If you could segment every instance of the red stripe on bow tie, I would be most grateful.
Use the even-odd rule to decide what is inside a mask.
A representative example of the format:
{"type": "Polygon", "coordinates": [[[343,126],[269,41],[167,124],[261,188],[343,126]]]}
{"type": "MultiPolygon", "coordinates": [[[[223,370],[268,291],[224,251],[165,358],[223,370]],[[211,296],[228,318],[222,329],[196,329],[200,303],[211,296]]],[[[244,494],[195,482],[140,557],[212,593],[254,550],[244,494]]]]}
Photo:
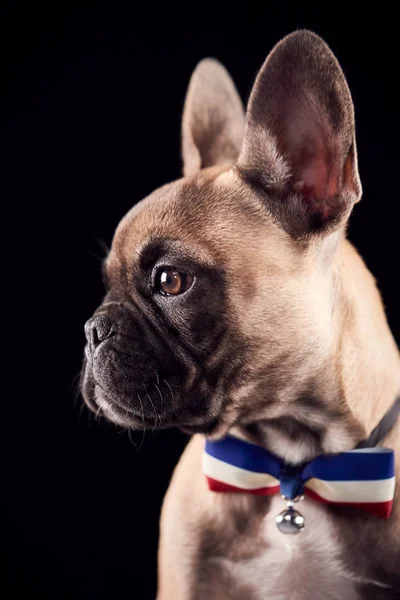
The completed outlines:
{"type": "Polygon", "coordinates": [[[388,501],[384,502],[370,503],[356,502],[349,502],[331,501],[324,498],[320,496],[312,490],[306,487],[305,490],[305,494],[309,497],[322,503],[331,505],[352,507],[362,509],[376,516],[384,519],[388,519],[391,513],[393,504],[393,500],[388,501]]]}
{"type": "Polygon", "coordinates": [[[258,495],[273,495],[280,492],[280,485],[259,488],[253,489],[245,489],[236,487],[222,482],[206,476],[206,481],[207,479],[209,490],[217,492],[231,492],[251,494],[258,495]]]}

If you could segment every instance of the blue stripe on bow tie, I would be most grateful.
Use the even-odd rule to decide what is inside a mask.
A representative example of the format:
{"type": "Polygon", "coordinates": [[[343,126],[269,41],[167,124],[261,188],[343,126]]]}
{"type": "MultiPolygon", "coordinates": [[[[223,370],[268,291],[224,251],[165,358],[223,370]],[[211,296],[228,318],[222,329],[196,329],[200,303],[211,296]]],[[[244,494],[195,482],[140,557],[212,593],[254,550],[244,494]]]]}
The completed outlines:
{"type": "Polygon", "coordinates": [[[357,481],[378,480],[391,478],[395,475],[394,466],[394,453],[391,449],[378,447],[373,449],[365,451],[353,451],[343,452],[336,455],[320,455],[304,466],[302,474],[304,482],[313,477],[329,481],[357,481]]]}
{"type": "Polygon", "coordinates": [[[258,446],[249,442],[229,436],[221,440],[214,443],[206,439],[205,451],[210,455],[218,459],[243,469],[259,473],[267,473],[272,475],[278,479],[281,473],[281,469],[284,463],[278,457],[258,446]]]}

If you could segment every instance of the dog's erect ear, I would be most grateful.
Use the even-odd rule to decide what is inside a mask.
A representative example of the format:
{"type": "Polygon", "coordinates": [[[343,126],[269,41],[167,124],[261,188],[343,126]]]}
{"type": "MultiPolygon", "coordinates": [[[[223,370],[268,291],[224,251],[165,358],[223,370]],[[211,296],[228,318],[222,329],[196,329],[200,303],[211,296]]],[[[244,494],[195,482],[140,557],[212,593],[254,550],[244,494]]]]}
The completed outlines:
{"type": "Polygon", "coordinates": [[[270,209],[283,227],[296,237],[307,235],[317,230],[338,227],[350,213],[353,204],[361,198],[361,186],[358,173],[355,139],[354,111],[350,92],[344,75],[335,57],[323,40],[310,31],[298,31],[288,36],[276,45],[259,72],[249,100],[245,134],[238,165],[246,178],[265,194],[270,209]]]}
{"type": "Polygon", "coordinates": [[[243,140],[244,122],[244,112],[242,103],[233,82],[225,68],[217,61],[213,59],[205,59],[199,63],[192,75],[186,98],[182,126],[182,150],[185,176],[193,175],[201,169],[231,161],[237,160],[243,140]]]}

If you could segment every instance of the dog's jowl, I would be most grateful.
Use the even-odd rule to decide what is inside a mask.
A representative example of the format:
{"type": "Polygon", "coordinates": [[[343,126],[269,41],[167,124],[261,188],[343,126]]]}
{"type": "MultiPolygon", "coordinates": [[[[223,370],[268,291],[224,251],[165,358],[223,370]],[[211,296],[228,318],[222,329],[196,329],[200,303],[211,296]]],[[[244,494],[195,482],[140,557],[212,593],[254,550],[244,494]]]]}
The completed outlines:
{"type": "Polygon", "coordinates": [[[182,129],[184,177],[153,192],[120,221],[104,270],[108,294],[86,326],[87,341],[81,391],[88,406],[123,427],[177,427],[193,435],[175,471],[163,507],[160,532],[158,600],[243,599],[249,600],[382,599],[400,598],[400,500],[395,491],[395,476],[400,464],[400,360],[373,277],[346,238],[346,223],[362,192],[358,171],[353,103],[343,72],[328,46],[315,34],[301,30],[280,41],[263,64],[252,90],[246,112],[227,72],[216,60],[203,60],[193,73],[185,104],[182,129]]]}

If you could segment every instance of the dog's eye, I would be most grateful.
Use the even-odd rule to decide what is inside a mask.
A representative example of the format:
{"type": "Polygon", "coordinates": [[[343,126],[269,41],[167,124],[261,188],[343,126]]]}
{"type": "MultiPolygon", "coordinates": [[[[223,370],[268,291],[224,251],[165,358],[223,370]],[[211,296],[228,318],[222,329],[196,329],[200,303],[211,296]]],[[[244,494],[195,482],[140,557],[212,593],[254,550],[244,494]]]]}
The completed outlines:
{"type": "Polygon", "coordinates": [[[158,273],[158,288],[161,294],[166,295],[178,295],[188,290],[191,286],[193,282],[193,276],[187,273],[181,272],[171,268],[165,268],[158,273]]]}

